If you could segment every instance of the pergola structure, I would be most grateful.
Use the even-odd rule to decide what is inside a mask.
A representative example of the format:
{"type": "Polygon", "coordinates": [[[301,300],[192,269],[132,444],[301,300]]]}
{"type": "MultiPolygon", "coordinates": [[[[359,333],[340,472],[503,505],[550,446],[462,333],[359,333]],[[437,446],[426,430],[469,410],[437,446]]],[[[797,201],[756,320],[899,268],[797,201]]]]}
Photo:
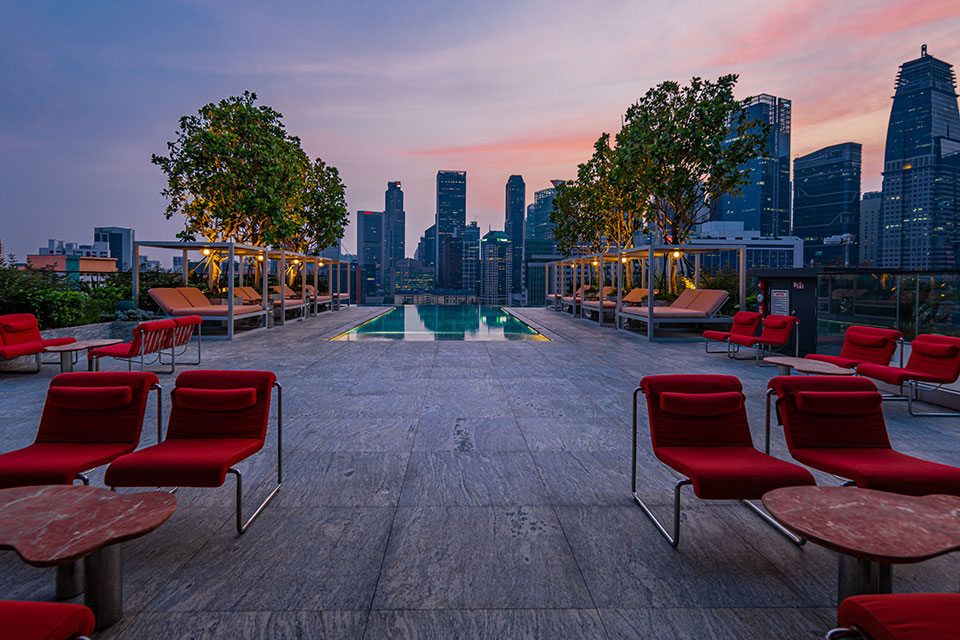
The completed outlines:
{"type": "MultiPolygon", "coordinates": [[[[695,289],[700,287],[701,255],[724,251],[738,251],[739,298],[742,306],[746,298],[746,247],[742,245],[729,245],[704,247],[687,245],[648,244],[643,246],[603,253],[576,256],[545,264],[546,273],[547,307],[552,299],[554,309],[561,309],[561,291],[568,278],[572,278],[574,297],[578,286],[593,282],[595,277],[601,288],[604,280],[603,271],[607,265],[616,265],[611,274],[617,293],[615,316],[616,327],[620,328],[620,315],[623,305],[623,287],[625,266],[629,269],[630,261],[635,260],[640,261],[641,279],[648,291],[646,303],[647,308],[646,337],[650,340],[655,340],[655,328],[658,324],[695,321],[690,319],[654,319],[654,298],[656,269],[652,268],[658,258],[667,261],[668,274],[672,262],[692,255],[694,259],[694,269],[693,280],[695,289]],[[553,285],[551,294],[550,281],[553,285]]],[[[582,301],[578,304],[575,300],[571,310],[574,315],[584,316],[582,301]]],[[[598,307],[598,322],[603,323],[604,312],[602,302],[598,307]]]]}
{"type": "MultiPolygon", "coordinates": [[[[207,318],[226,322],[226,338],[231,340],[235,336],[234,326],[236,320],[250,318],[251,314],[236,315],[234,311],[235,301],[235,287],[243,287],[246,261],[264,263],[261,270],[262,312],[254,315],[263,316],[263,327],[271,326],[267,319],[272,316],[272,298],[270,294],[267,263],[272,260],[276,262],[281,289],[276,307],[280,310],[278,324],[283,324],[288,306],[282,287],[287,283],[287,264],[301,265],[305,276],[313,265],[314,286],[318,283],[319,269],[327,266],[329,289],[333,292],[333,264],[339,265],[339,261],[301,253],[230,242],[195,241],[191,242],[165,241],[135,241],[133,259],[135,267],[132,271],[132,289],[134,305],[139,304],[139,256],[141,247],[159,248],[180,251],[182,255],[181,273],[185,287],[188,283],[189,255],[192,250],[208,257],[215,253],[219,254],[226,260],[226,299],[227,315],[207,318]],[[239,260],[240,268],[235,267],[239,260]]],[[[300,297],[305,312],[312,305],[311,315],[316,315],[322,302],[319,293],[308,303],[306,288],[306,277],[303,276],[300,297]]],[[[330,295],[330,309],[339,309],[339,297],[330,295]]],[[[211,268],[208,273],[212,283],[214,274],[211,268]]],[[[339,292],[339,267],[336,286],[339,292]]],[[[347,288],[349,296],[349,278],[347,288]]]]}

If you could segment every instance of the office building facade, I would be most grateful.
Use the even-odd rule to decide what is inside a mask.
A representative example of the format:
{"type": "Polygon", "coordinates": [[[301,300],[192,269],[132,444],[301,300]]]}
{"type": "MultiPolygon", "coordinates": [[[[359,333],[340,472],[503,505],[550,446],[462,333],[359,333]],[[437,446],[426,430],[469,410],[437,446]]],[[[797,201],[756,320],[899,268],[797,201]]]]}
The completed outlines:
{"type": "Polygon", "coordinates": [[[793,234],[804,241],[804,265],[820,265],[853,266],[858,264],[856,241],[859,231],[862,144],[849,142],[826,147],[794,160],[793,234]]]}
{"type": "Polygon", "coordinates": [[[764,145],[765,157],[754,158],[740,168],[746,172],[749,182],[742,187],[742,196],[723,196],[716,205],[712,220],[742,222],[745,229],[759,231],[762,237],[775,237],[789,234],[791,226],[790,153],[792,112],[790,100],[766,94],[760,94],[743,108],[752,122],[769,124],[770,129],[764,145]]]}
{"type": "Polygon", "coordinates": [[[130,269],[133,264],[135,233],[134,229],[119,227],[94,227],[94,243],[107,243],[109,257],[117,259],[119,269],[123,270],[130,269]]]}
{"type": "Polygon", "coordinates": [[[955,77],[952,65],[928,54],[924,44],[920,57],[902,64],[898,72],[886,139],[882,191],[882,229],[880,247],[880,266],[885,268],[936,269],[956,267],[958,261],[956,253],[960,242],[960,113],[958,109],[955,77]]]}
{"type": "Polygon", "coordinates": [[[437,286],[441,288],[447,288],[447,280],[450,274],[444,273],[442,269],[443,262],[442,257],[443,243],[444,239],[460,234],[466,222],[466,171],[456,171],[442,170],[437,173],[436,192],[436,202],[435,235],[432,247],[435,253],[434,264],[437,268],[437,286]]]}
{"type": "Polygon", "coordinates": [[[490,231],[480,239],[481,249],[481,288],[480,303],[488,305],[506,305],[508,300],[508,288],[512,272],[512,261],[513,253],[509,237],[504,231],[490,231]]]}
{"type": "Polygon", "coordinates": [[[562,181],[553,180],[554,187],[534,192],[534,202],[527,207],[527,214],[524,235],[525,239],[536,240],[553,240],[553,225],[550,218],[554,200],[557,194],[556,186],[562,181]]]}
{"type": "Polygon", "coordinates": [[[384,222],[383,220],[384,232],[383,236],[384,244],[383,254],[385,289],[392,294],[395,286],[395,265],[398,260],[405,259],[405,224],[404,195],[399,181],[389,182],[385,195],[384,222]]]}
{"type": "Polygon", "coordinates": [[[462,289],[471,293],[475,296],[480,296],[481,275],[480,231],[476,221],[472,221],[464,227],[462,253],[462,289]]]}
{"type": "Polygon", "coordinates": [[[878,191],[863,192],[860,204],[860,220],[858,240],[858,261],[860,265],[869,266],[879,266],[880,260],[881,227],[882,211],[882,192],[878,191]]]}
{"type": "Polygon", "coordinates": [[[357,253],[361,301],[370,296],[375,296],[383,291],[383,238],[384,234],[383,223],[384,216],[382,212],[359,210],[357,214],[357,253]]]}
{"type": "Polygon", "coordinates": [[[505,186],[505,214],[504,231],[510,239],[513,253],[512,260],[512,271],[508,287],[508,297],[511,303],[518,304],[522,293],[522,258],[524,234],[525,210],[525,184],[521,175],[511,175],[508,179],[505,186]]]}

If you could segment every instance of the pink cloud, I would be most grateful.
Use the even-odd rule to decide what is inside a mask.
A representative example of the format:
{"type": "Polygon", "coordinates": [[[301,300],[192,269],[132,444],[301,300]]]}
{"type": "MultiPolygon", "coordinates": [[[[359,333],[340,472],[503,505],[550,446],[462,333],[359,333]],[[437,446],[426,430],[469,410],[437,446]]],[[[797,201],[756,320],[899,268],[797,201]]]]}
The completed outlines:
{"type": "Polygon", "coordinates": [[[541,138],[529,137],[510,139],[480,144],[450,147],[441,147],[407,151],[402,153],[415,156],[424,156],[465,155],[495,153],[555,153],[584,155],[585,160],[599,134],[595,136],[589,135],[580,135],[565,137],[541,138]]]}

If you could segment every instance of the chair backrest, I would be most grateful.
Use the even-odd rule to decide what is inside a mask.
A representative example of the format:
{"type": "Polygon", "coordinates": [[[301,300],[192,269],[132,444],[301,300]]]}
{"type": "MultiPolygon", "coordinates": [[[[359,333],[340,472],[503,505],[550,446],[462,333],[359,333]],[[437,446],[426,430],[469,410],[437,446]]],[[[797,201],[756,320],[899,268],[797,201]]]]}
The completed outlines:
{"type": "Polygon", "coordinates": [[[211,304],[210,300],[198,289],[193,287],[178,287],[177,291],[181,293],[191,306],[195,307],[210,306],[211,304]]]}
{"type": "Polygon", "coordinates": [[[0,315],[0,343],[8,346],[13,345],[39,341],[42,339],[41,335],[38,328],[38,321],[34,315],[25,313],[0,315]]]}
{"type": "Polygon", "coordinates": [[[260,302],[261,296],[252,287],[246,286],[235,286],[234,291],[235,295],[241,298],[245,304],[249,302],[260,302]]]}
{"type": "Polygon", "coordinates": [[[150,288],[148,293],[157,305],[167,313],[170,314],[178,310],[182,310],[194,306],[183,295],[177,288],[150,288]]]}
{"type": "Polygon", "coordinates": [[[135,447],[139,442],[147,400],[151,385],[158,383],[158,376],[149,372],[76,372],[60,374],[54,377],[50,384],[35,442],[65,442],[124,443],[135,447]]]}
{"type": "Polygon", "coordinates": [[[700,290],[694,289],[684,289],[677,298],[670,306],[673,308],[689,308],[689,305],[698,297],[700,290]]]}
{"type": "Polygon", "coordinates": [[[960,375],[960,338],[933,334],[919,334],[910,344],[911,350],[906,369],[923,373],[936,378],[936,382],[943,383],[950,383],[956,381],[960,375]]]}
{"type": "Polygon", "coordinates": [[[763,315],[758,312],[740,311],[733,315],[733,323],[731,327],[731,333],[737,335],[754,336],[760,324],[763,315]]]}
{"type": "Polygon", "coordinates": [[[718,290],[700,289],[695,297],[692,301],[688,303],[687,308],[702,311],[708,315],[706,316],[711,316],[720,310],[726,302],[729,297],[729,293],[725,290],[718,290]]]}
{"type": "Polygon", "coordinates": [[[896,330],[862,326],[850,326],[845,332],[843,345],[841,349],[841,357],[859,361],[885,365],[889,364],[896,350],[898,341],[903,337],[902,333],[896,330]]]}
{"type": "Polygon", "coordinates": [[[605,299],[609,296],[613,295],[616,291],[616,287],[610,286],[603,286],[601,292],[601,299],[605,299]]]}
{"type": "Polygon", "coordinates": [[[641,304],[648,295],[648,289],[635,288],[622,297],[622,302],[632,304],[641,304]]]}
{"type": "Polygon", "coordinates": [[[172,393],[172,406],[166,438],[247,438],[264,440],[269,416],[272,386],[276,379],[275,375],[268,371],[222,370],[183,371],[178,377],[172,393]]]}
{"type": "Polygon", "coordinates": [[[196,329],[202,322],[201,316],[192,315],[190,316],[180,316],[173,319],[175,327],[172,333],[172,342],[169,346],[177,347],[182,346],[188,343],[192,337],[196,329]]]}
{"type": "Polygon", "coordinates": [[[798,322],[797,318],[793,316],[775,315],[769,315],[763,318],[763,323],[760,337],[766,340],[770,340],[777,345],[783,345],[788,342],[794,326],[798,322]]]}
{"type": "Polygon", "coordinates": [[[744,397],[739,379],[733,376],[721,375],[654,375],[641,378],[640,385],[646,397],[653,448],[684,446],[753,446],[744,404],[744,397]]]}
{"type": "Polygon", "coordinates": [[[176,327],[175,319],[164,319],[139,323],[133,330],[133,339],[130,352],[134,356],[154,353],[170,346],[173,332],[176,327]]]}
{"type": "Polygon", "coordinates": [[[802,448],[891,448],[882,410],[882,398],[873,381],[863,377],[813,376],[779,376],[771,379],[767,385],[778,395],[777,404],[784,427],[787,444],[790,450],[802,448]]]}

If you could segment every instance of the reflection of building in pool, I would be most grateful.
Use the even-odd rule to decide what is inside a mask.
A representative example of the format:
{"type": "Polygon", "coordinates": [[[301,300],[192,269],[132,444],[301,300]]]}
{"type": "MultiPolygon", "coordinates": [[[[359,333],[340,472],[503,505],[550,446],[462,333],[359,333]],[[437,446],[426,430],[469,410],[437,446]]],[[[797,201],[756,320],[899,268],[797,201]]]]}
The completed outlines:
{"type": "Polygon", "coordinates": [[[444,340],[463,340],[466,334],[475,335],[480,329],[480,319],[475,306],[463,306],[420,306],[416,307],[419,318],[425,327],[436,335],[437,339],[444,340]]]}
{"type": "Polygon", "coordinates": [[[502,305],[507,303],[509,279],[512,275],[512,251],[510,239],[504,231],[490,231],[481,240],[481,291],[480,300],[482,304],[502,305]]]}

